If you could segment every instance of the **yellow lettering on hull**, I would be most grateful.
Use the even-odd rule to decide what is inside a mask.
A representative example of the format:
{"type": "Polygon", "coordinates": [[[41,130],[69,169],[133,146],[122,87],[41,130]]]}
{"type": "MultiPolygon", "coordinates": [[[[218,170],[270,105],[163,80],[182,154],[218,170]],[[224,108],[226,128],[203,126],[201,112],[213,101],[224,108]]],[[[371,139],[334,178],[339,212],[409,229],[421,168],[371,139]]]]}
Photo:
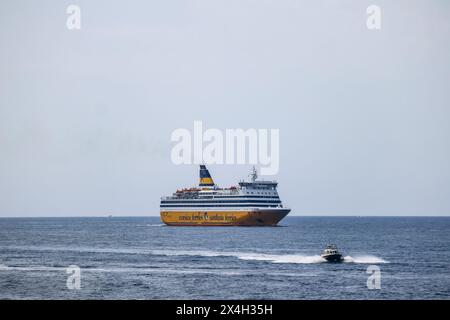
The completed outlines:
{"type": "Polygon", "coordinates": [[[168,225],[179,226],[274,226],[289,213],[290,209],[269,210],[230,211],[161,211],[161,218],[164,223],[168,225]]]}

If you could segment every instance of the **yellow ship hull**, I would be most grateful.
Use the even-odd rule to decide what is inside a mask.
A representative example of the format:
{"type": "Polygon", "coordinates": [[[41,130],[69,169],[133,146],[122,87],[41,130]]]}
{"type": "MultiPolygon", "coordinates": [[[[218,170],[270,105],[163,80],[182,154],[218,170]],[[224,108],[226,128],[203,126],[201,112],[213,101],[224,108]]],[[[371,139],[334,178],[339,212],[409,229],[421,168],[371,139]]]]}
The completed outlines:
{"type": "Polygon", "coordinates": [[[250,209],[252,210],[206,211],[169,211],[161,210],[160,214],[163,222],[170,226],[274,226],[290,212],[290,209],[250,209]]]}

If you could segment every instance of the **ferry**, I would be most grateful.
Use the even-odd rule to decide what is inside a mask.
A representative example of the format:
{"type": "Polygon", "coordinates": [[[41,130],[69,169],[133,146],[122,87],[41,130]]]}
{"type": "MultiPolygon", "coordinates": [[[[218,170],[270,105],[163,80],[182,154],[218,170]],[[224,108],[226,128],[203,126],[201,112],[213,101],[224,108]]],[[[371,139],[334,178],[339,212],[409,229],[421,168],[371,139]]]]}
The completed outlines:
{"type": "Polygon", "coordinates": [[[205,165],[200,165],[200,179],[198,187],[188,188],[178,190],[170,196],[161,198],[160,207],[161,221],[170,226],[276,226],[291,210],[283,206],[277,191],[277,181],[270,181],[258,180],[257,172],[254,166],[249,181],[240,181],[238,185],[227,188],[221,188],[216,185],[205,165]]]}

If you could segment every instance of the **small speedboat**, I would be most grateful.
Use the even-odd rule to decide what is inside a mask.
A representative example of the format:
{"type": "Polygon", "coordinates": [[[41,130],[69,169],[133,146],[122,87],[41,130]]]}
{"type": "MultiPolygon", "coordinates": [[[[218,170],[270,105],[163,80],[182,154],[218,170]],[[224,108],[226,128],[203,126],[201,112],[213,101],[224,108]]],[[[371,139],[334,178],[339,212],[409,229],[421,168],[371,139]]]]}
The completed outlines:
{"type": "Polygon", "coordinates": [[[338,250],[336,245],[328,245],[323,252],[321,256],[324,259],[329,262],[341,262],[345,259],[344,258],[340,252],[338,250]]]}

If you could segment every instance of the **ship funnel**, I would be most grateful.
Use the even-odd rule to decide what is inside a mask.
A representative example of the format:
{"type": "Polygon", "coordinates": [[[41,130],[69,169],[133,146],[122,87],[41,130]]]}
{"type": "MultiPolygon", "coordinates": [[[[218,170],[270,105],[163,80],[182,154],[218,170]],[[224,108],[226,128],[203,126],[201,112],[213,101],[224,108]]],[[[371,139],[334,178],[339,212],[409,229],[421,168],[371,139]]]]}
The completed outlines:
{"type": "Polygon", "coordinates": [[[208,170],[205,165],[200,165],[200,179],[199,186],[210,186],[210,187],[214,186],[214,182],[208,170]]]}

